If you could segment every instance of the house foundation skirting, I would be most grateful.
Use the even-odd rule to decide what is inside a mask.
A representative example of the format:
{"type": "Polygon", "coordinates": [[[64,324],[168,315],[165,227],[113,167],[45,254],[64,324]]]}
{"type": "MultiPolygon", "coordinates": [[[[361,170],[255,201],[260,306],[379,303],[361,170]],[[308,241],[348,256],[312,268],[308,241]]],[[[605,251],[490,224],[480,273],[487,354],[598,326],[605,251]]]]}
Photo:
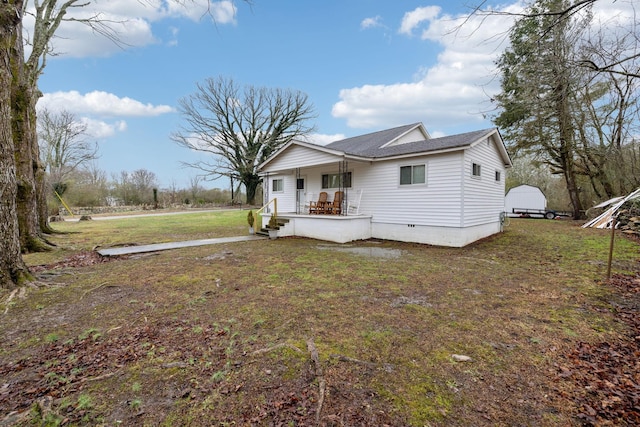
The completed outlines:
{"type": "MultiPolygon", "coordinates": [[[[472,226],[464,228],[456,227],[445,227],[381,223],[372,221],[372,217],[365,215],[350,216],[310,215],[290,214],[278,214],[279,218],[287,219],[288,221],[279,231],[278,235],[282,237],[293,236],[310,238],[338,243],[346,243],[358,240],[364,240],[372,238],[451,247],[463,247],[475,241],[500,232],[500,222],[472,226]]],[[[264,227],[268,223],[269,215],[264,215],[262,219],[264,227]]]]}
{"type": "Polygon", "coordinates": [[[381,239],[451,247],[463,247],[475,241],[497,233],[501,231],[499,222],[473,226],[463,228],[459,227],[446,227],[428,226],[400,224],[378,223],[372,222],[372,236],[370,237],[381,239]]]}

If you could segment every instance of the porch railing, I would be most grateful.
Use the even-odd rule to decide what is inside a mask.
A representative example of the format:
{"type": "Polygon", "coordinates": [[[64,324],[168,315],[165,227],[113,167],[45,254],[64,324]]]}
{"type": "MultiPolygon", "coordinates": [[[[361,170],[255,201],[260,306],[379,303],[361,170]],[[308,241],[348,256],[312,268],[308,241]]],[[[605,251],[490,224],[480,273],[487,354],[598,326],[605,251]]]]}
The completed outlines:
{"type": "Polygon", "coordinates": [[[273,216],[277,217],[277,198],[274,198],[268,202],[258,210],[257,210],[256,214],[256,218],[260,221],[260,225],[262,229],[262,220],[261,215],[272,203],[273,205],[273,212],[269,211],[267,212],[272,214],[273,216]]]}

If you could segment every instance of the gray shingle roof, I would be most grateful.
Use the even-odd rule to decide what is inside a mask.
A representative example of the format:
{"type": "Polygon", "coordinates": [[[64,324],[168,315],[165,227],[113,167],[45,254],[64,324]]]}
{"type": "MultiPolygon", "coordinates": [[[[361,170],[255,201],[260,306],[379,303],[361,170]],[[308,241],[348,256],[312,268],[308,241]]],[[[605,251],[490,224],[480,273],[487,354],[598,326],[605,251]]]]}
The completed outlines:
{"type": "Polygon", "coordinates": [[[454,135],[414,142],[406,143],[380,148],[380,147],[401,135],[417,125],[416,123],[395,128],[349,138],[331,143],[324,147],[343,152],[348,155],[358,156],[372,158],[379,158],[390,157],[401,155],[422,153],[463,147],[468,146],[495,131],[495,128],[486,129],[454,135]]]}

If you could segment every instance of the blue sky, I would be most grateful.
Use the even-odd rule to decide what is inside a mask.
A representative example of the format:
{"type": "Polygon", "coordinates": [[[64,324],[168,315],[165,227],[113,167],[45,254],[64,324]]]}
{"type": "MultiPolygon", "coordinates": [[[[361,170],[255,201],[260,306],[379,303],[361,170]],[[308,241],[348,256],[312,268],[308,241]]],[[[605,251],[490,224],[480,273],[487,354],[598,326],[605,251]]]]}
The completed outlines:
{"type": "MultiPolygon", "coordinates": [[[[488,114],[490,110],[489,96],[500,89],[493,62],[506,46],[506,33],[511,22],[508,18],[473,19],[454,32],[469,12],[469,0],[455,1],[324,0],[315,2],[298,0],[254,0],[251,6],[239,0],[210,3],[215,22],[205,11],[206,0],[196,0],[184,8],[166,0],[95,0],[77,13],[88,13],[92,8],[117,21],[127,21],[116,29],[127,46],[122,48],[76,24],[62,24],[54,44],[59,55],[50,58],[39,86],[44,95],[38,104],[54,111],[64,108],[86,122],[91,135],[99,144],[98,167],[111,175],[145,168],[157,175],[161,189],[171,186],[187,187],[197,171],[181,166],[181,161],[191,162],[202,156],[172,142],[169,135],[178,130],[182,119],[176,108],[179,99],[196,91],[196,84],[210,77],[231,77],[238,84],[298,90],[305,92],[316,110],[316,133],[309,139],[321,143],[419,121],[423,122],[433,137],[492,127],[488,114]]],[[[518,3],[502,4],[496,8],[518,10],[518,3]]],[[[228,186],[224,181],[203,184],[207,188],[228,186]]]]}

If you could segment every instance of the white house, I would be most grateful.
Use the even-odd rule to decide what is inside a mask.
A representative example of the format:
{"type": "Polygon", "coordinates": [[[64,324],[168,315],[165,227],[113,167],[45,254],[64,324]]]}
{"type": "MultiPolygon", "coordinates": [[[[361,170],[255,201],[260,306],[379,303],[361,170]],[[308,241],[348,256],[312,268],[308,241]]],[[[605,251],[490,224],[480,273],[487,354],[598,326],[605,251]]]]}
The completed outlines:
{"type": "Polygon", "coordinates": [[[499,232],[504,204],[505,172],[512,164],[501,136],[496,128],[432,139],[421,122],[333,142],[325,146],[299,141],[289,142],[258,167],[264,182],[264,195],[268,213],[261,218],[265,226],[274,208],[273,200],[277,200],[277,218],[286,224],[280,227],[280,236],[301,236],[342,243],[363,239],[373,238],[458,247],[499,232]],[[320,192],[327,192],[331,201],[338,190],[344,195],[339,214],[309,214],[309,203],[318,199],[320,192]]]}
{"type": "Polygon", "coordinates": [[[505,197],[505,212],[511,216],[520,216],[522,212],[545,213],[547,205],[547,200],[543,192],[538,187],[527,185],[520,185],[509,190],[505,197]]]}

